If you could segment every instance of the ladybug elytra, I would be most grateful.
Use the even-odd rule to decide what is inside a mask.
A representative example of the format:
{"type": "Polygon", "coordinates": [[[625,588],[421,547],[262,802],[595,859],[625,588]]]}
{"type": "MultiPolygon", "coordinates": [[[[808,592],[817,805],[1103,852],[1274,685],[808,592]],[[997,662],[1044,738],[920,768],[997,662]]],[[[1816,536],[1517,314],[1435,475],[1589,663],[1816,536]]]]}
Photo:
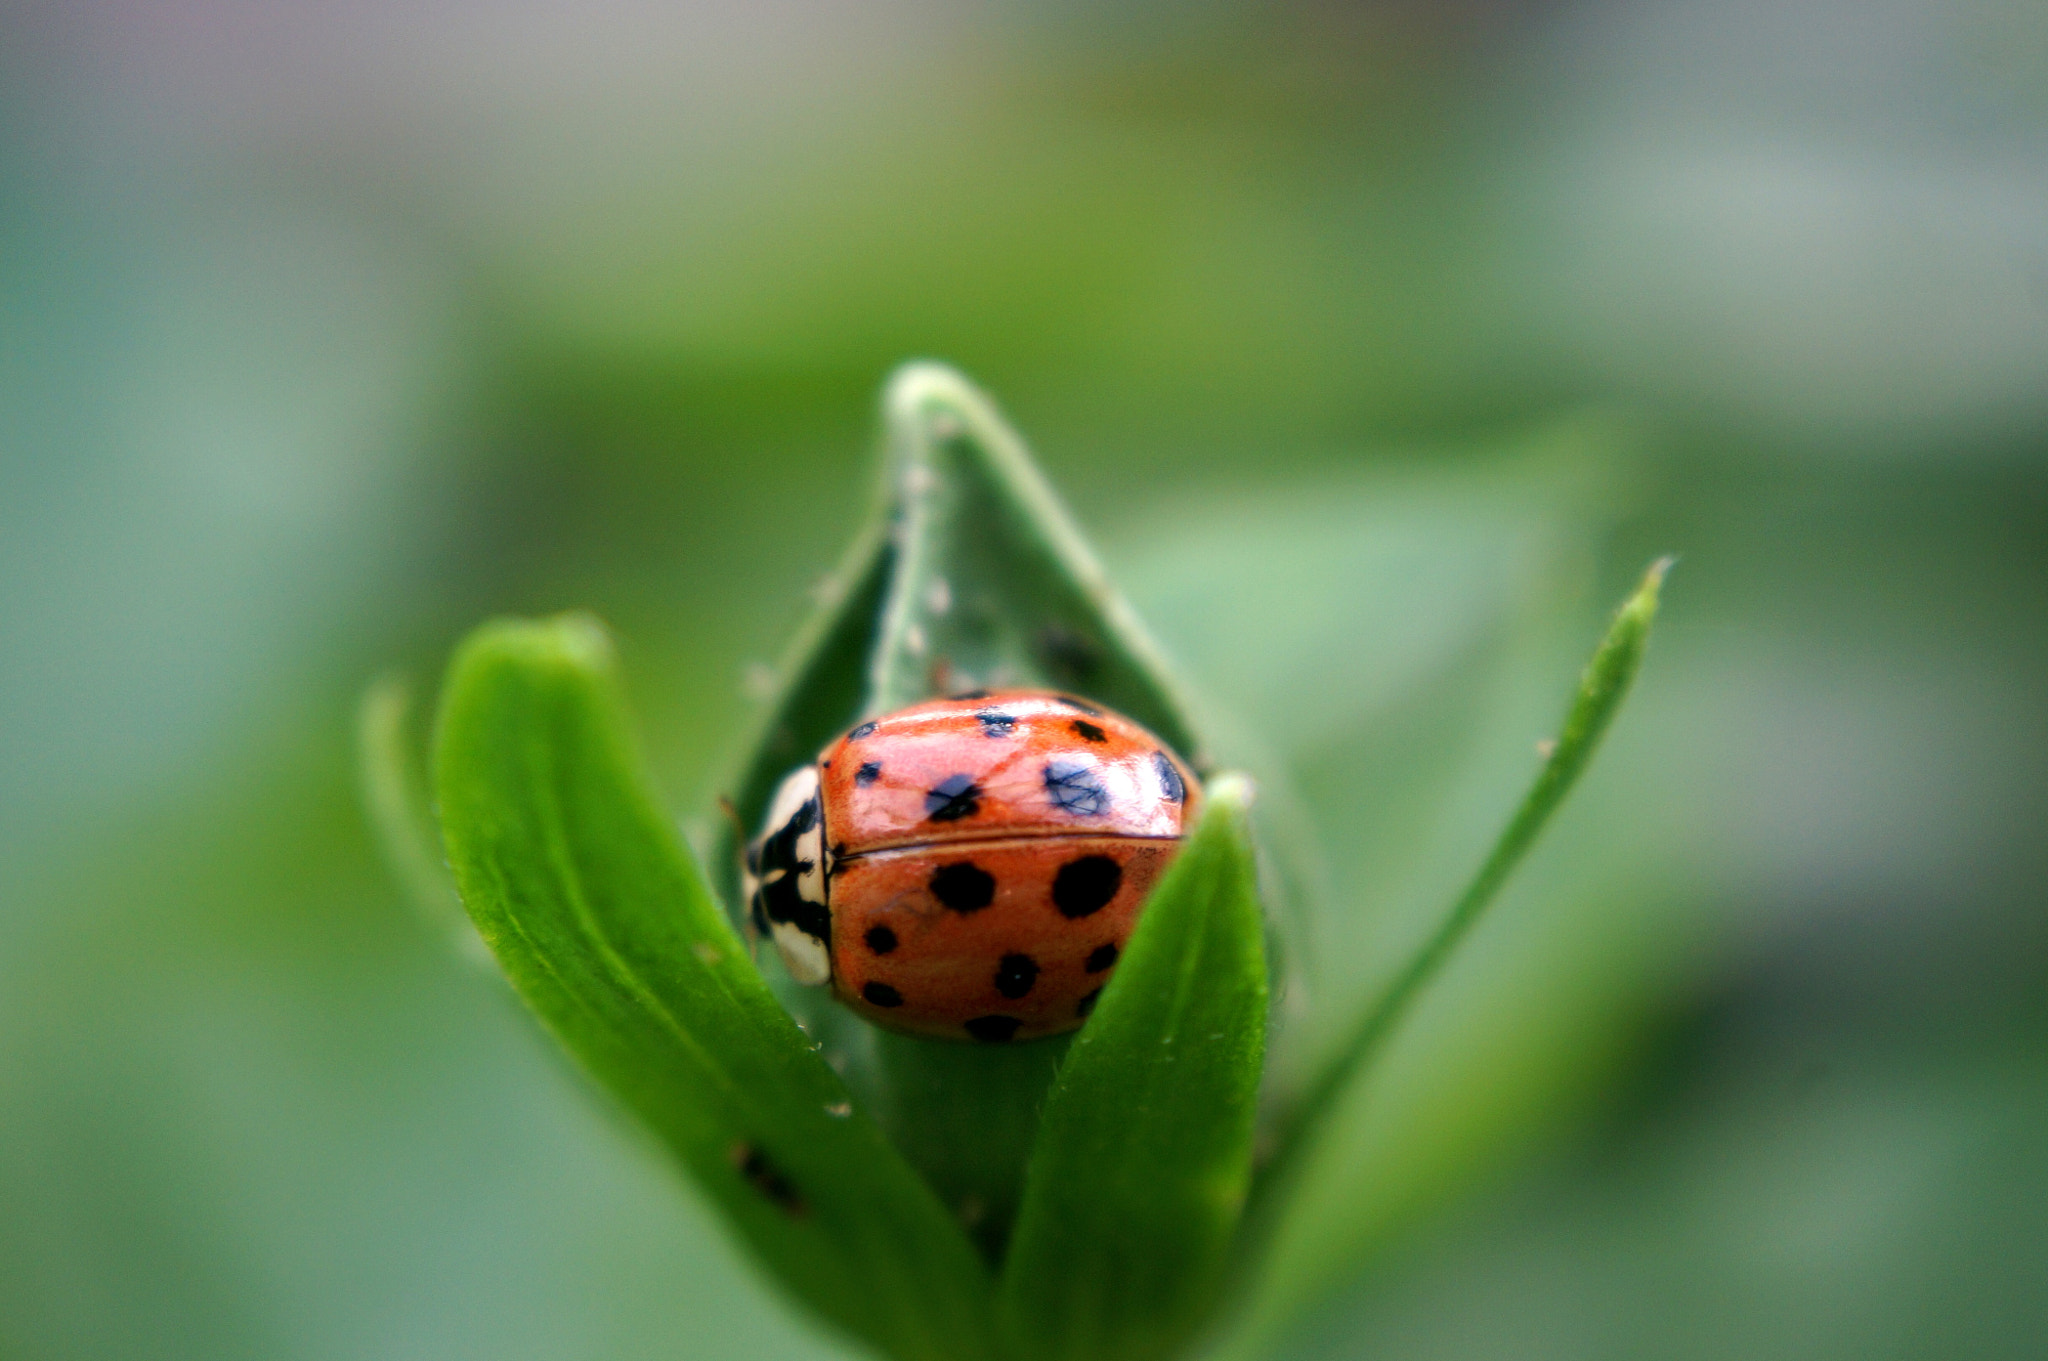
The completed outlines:
{"type": "Polygon", "coordinates": [[[975,692],[921,703],[854,727],[785,779],[771,802],[761,835],[745,849],[746,890],[756,931],[772,937],[789,972],[799,983],[831,986],[839,1000],[882,1027],[927,1036],[999,1042],[1057,1034],[1081,1025],[1113,968],[1151,887],[1178,849],[1202,796],[1196,778],[1154,736],[1128,718],[1052,691],[975,692]]]}

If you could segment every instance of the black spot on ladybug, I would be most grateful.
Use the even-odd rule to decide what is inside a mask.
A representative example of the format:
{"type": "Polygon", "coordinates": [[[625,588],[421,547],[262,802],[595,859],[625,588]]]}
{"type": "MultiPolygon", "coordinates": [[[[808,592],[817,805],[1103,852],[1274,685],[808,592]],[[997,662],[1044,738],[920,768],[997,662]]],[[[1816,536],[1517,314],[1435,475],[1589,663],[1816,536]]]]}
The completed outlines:
{"type": "Polygon", "coordinates": [[[1107,740],[1105,731],[1100,727],[1081,718],[1071,721],[1070,729],[1086,741],[1093,743],[1101,743],[1107,740]]]}
{"type": "Polygon", "coordinates": [[[1105,855],[1088,855],[1076,859],[1061,867],[1055,877],[1052,892],[1053,903],[1062,915],[1070,919],[1086,917],[1106,906],[1116,895],[1121,885],[1122,870],[1117,861],[1105,855]]]}
{"type": "Polygon", "coordinates": [[[1097,988],[1083,997],[1076,1006],[1075,1015],[1080,1018],[1086,1019],[1095,1008],[1101,993],[1101,988],[1097,988]]]}
{"type": "Polygon", "coordinates": [[[1010,953],[1001,958],[994,980],[996,989],[1004,996],[1011,999],[1021,999],[1030,992],[1040,971],[1039,965],[1030,955],[1021,953],[1010,953]]]}
{"type": "Polygon", "coordinates": [[[974,815],[979,809],[979,799],[983,791],[969,774],[958,773],[948,777],[926,793],[927,818],[935,822],[950,822],[974,815]]]}
{"type": "Polygon", "coordinates": [[[878,1007],[892,1008],[902,1005],[903,999],[899,991],[884,983],[870,981],[863,986],[862,995],[867,1002],[878,1007]]]}
{"type": "Polygon", "coordinates": [[[1183,779],[1171,760],[1163,751],[1155,751],[1153,762],[1159,778],[1163,795],[1169,802],[1180,803],[1185,799],[1185,788],[1183,779]]]}
{"type": "Polygon", "coordinates": [[[827,869],[828,875],[835,875],[843,869],[847,853],[846,842],[835,842],[830,849],[827,859],[827,869]]]}
{"type": "Polygon", "coordinates": [[[944,907],[963,913],[970,913],[988,907],[993,900],[996,882],[992,875],[971,863],[962,861],[941,866],[934,871],[927,883],[930,891],[944,907]]]}
{"type": "Polygon", "coordinates": [[[1106,811],[1109,803],[1108,794],[1092,764],[1084,760],[1056,759],[1045,764],[1043,776],[1044,784],[1052,804],[1063,811],[1079,816],[1096,816],[1106,811]]]}
{"type": "Polygon", "coordinates": [[[975,716],[981,726],[983,737],[995,739],[1007,738],[1013,735],[1017,722],[1015,715],[994,709],[984,709],[977,712],[975,716]]]}
{"type": "Polygon", "coordinates": [[[869,950],[878,955],[890,953],[897,948],[898,940],[892,929],[886,926],[876,926],[869,929],[864,936],[864,940],[869,950]]]}
{"type": "Polygon", "coordinates": [[[756,1145],[742,1140],[732,1146],[729,1153],[731,1161],[742,1177],[760,1194],[792,1217],[803,1217],[807,1212],[807,1207],[793,1183],[777,1169],[756,1145]]]}
{"type": "Polygon", "coordinates": [[[1060,695],[1052,696],[1054,702],[1066,707],[1094,717],[1102,717],[1102,710],[1071,697],[1060,695]]]}
{"type": "Polygon", "coordinates": [[[991,1043],[1002,1043],[1012,1040],[1022,1023],[1018,1018],[1001,1015],[987,1015],[966,1021],[964,1027],[974,1039],[991,1043]]]}
{"type": "Polygon", "coordinates": [[[858,741],[871,735],[877,729],[877,724],[872,721],[861,723],[849,731],[847,735],[847,741],[858,741]]]}
{"type": "Polygon", "coordinates": [[[990,692],[985,689],[973,689],[954,694],[947,697],[953,701],[975,701],[985,699],[989,697],[990,692]]]}
{"type": "Polygon", "coordinates": [[[1085,971],[1091,974],[1103,972],[1113,966],[1119,957],[1119,948],[1114,942],[1101,945],[1089,955],[1085,963],[1085,971]]]}
{"type": "Polygon", "coordinates": [[[869,761],[862,764],[856,771],[855,782],[857,786],[864,787],[872,784],[879,778],[881,771],[881,764],[876,761],[869,761]]]}

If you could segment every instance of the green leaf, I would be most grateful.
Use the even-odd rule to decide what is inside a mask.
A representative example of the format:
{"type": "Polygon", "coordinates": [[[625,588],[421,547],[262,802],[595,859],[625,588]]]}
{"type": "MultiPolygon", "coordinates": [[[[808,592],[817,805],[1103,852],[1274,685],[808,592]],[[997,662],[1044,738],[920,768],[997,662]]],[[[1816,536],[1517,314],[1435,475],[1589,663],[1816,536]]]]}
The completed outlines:
{"type": "MultiPolygon", "coordinates": [[[[855,722],[937,694],[984,687],[1037,686],[1076,691],[1140,721],[1199,768],[1205,756],[1158,650],[1107,577],[1013,430],[986,396],[952,368],[913,362],[893,374],[882,400],[886,465],[877,509],[821,592],[824,601],[779,668],[786,681],[741,769],[728,784],[734,816],[710,846],[716,883],[739,920],[739,840],[757,826],[780,779],[855,722]]],[[[970,1058],[946,1045],[877,1032],[818,989],[799,988],[765,947],[758,960],[776,993],[870,1106],[889,1134],[994,1257],[1013,1217],[1036,1117],[1059,1056],[1060,1040],[970,1058]],[[977,1125],[990,1132],[983,1138],[941,1136],[977,1125]]]]}
{"type": "Polygon", "coordinates": [[[1247,820],[1248,782],[1226,775],[1212,782],[1205,814],[1151,899],[1093,1016],[1075,1040],[1048,1098],[1002,1285],[1002,1316],[1015,1350],[1036,1360],[1164,1357],[1177,1352],[1217,1302],[1218,1278],[1250,1184],[1253,1130],[1266,1030],[1267,987],[1261,914],[1247,820]]]}
{"type": "Polygon", "coordinates": [[[1023,1193],[1023,1170],[1031,1152],[1045,1098],[1073,1038],[1070,1034],[1002,1046],[965,1045],[882,1031],[852,1019],[871,1036],[875,1115],[893,1144],[927,1180],[992,1264],[1001,1260],[1023,1193]]]}
{"type": "Polygon", "coordinates": [[[545,622],[497,622],[478,629],[457,653],[444,694],[437,741],[438,790],[449,854],[464,903],[517,989],[560,1041],[672,1150],[760,1258],[791,1291],[841,1328],[902,1361],[946,1361],[991,1356],[989,1276],[971,1245],[925,1184],[909,1169],[768,990],[652,795],[625,725],[605,636],[591,620],[572,616],[545,622]]]}
{"type": "Polygon", "coordinates": [[[986,396],[948,366],[920,362],[898,370],[885,390],[884,407],[897,561],[869,667],[867,711],[887,712],[939,692],[1010,685],[1042,685],[1082,693],[1142,723],[1199,769],[1206,759],[1159,651],[1123,597],[1115,590],[1017,435],[986,396]]]}
{"type": "Polygon", "coordinates": [[[1584,671],[1563,725],[1536,779],[1478,871],[1424,943],[1356,1023],[1301,1097],[1289,1102],[1276,1157],[1261,1173],[1261,1192],[1284,1185],[1305,1144],[1347,1083],[1362,1069],[1492,901],[1586,767],[1635,678],[1658,607],[1661,584],[1673,560],[1667,557],[1652,563],[1635,592],[1624,603],[1584,671]]]}

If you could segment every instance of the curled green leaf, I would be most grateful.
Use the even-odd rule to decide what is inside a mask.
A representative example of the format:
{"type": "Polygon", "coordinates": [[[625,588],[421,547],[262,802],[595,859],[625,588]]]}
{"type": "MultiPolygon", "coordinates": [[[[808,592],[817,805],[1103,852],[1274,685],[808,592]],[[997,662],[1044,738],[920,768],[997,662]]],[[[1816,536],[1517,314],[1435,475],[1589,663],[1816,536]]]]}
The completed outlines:
{"type": "Polygon", "coordinates": [[[1017,1352],[1040,1360],[1165,1357],[1175,1353],[1207,1316],[1250,1183],[1253,1127],[1264,1051],[1267,997],[1262,918],[1247,819],[1248,782],[1226,775],[1213,781],[1202,819],[1154,893],[1088,1025],[1079,1034],[1048,1097],[1002,1284],[1002,1318],[1017,1352]]]}
{"type": "MultiPolygon", "coordinates": [[[[885,467],[877,511],[821,591],[823,603],[780,667],[785,683],[743,764],[727,785],[735,815],[712,842],[716,883],[737,914],[739,838],[757,826],[780,779],[855,722],[932,696],[983,687],[1034,686],[1079,692],[1144,724],[1193,763],[1204,756],[1180,695],[1156,648],[993,402],[954,369],[935,363],[911,363],[895,372],[882,395],[885,467]]],[[[1038,1111],[1065,1041],[1047,1040],[1003,1056],[966,1057],[922,1041],[873,1031],[818,990],[796,986],[765,949],[759,959],[777,994],[825,1049],[900,1147],[992,1257],[999,1254],[1016,1207],[1038,1111]],[[985,1131],[979,1139],[941,1137],[975,1123],[985,1131]]]]}
{"type": "Polygon", "coordinates": [[[1275,1159],[1262,1173],[1262,1185],[1278,1186],[1338,1095],[1369,1060],[1492,901],[1587,766],[1637,674],[1658,607],[1661,585],[1674,559],[1667,557],[1655,561],[1620,609],[1583,672],[1559,735],[1551,744],[1538,775],[1477,872],[1422,945],[1351,1028],[1331,1058],[1300,1097],[1291,1103],[1275,1159]]]}
{"type": "Polygon", "coordinates": [[[574,616],[541,622],[496,622],[477,630],[456,654],[445,690],[437,734],[436,777],[448,853],[465,906],[516,988],[561,1042],[685,1164],[759,1258],[787,1288],[840,1328],[901,1361],[955,1361],[992,1355],[989,1273],[957,1224],[895,1150],[767,988],[651,793],[622,715],[607,641],[595,622],[574,616]]]}
{"type": "Polygon", "coordinates": [[[1016,434],[986,395],[946,365],[919,363],[900,368],[885,389],[883,411],[890,466],[892,538],[898,555],[868,669],[867,711],[887,712],[937,693],[996,686],[1040,685],[1082,693],[1144,724],[1199,769],[1205,757],[1157,647],[1105,573],[1016,434]]]}

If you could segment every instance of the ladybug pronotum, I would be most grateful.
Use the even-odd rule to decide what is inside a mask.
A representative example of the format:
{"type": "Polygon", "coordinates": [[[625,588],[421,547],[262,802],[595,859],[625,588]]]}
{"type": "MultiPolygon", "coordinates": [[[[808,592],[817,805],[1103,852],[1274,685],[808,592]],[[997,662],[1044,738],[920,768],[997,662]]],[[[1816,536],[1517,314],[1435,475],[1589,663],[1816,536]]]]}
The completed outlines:
{"type": "Polygon", "coordinates": [[[1112,970],[1148,893],[1177,850],[1202,797],[1196,778],[1159,740],[1128,719],[1057,692],[1014,690],[973,693],[921,703],[853,728],[784,780],[770,804],[762,834],[745,849],[746,888],[755,929],[773,939],[790,974],[801,984],[830,985],[840,1000],[878,1025],[919,1035],[998,1042],[1057,1034],[1081,1025],[1112,970]]]}

